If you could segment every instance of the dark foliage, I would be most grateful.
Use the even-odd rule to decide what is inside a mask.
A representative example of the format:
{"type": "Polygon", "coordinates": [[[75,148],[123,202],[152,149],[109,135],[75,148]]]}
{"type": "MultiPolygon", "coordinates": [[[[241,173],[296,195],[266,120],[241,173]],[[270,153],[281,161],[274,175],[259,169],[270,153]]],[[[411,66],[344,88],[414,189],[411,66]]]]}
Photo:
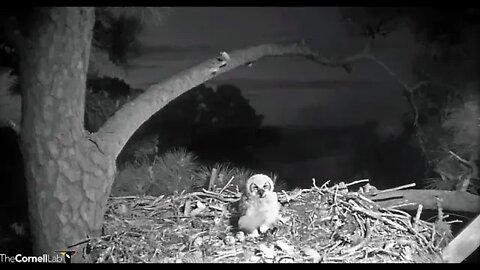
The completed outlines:
{"type": "Polygon", "coordinates": [[[464,30],[474,26],[480,26],[480,8],[476,7],[458,6],[453,7],[445,6],[440,7],[411,7],[403,9],[403,14],[411,20],[413,24],[413,29],[416,34],[419,41],[433,42],[437,41],[444,42],[445,45],[455,45],[464,41],[464,30]]]}
{"type": "Polygon", "coordinates": [[[95,77],[87,79],[87,89],[95,93],[104,91],[108,93],[110,97],[114,98],[114,99],[122,96],[126,96],[132,94],[136,90],[132,88],[126,82],[118,78],[114,78],[108,77],[102,76],[104,77],[95,77]]]}
{"type": "Polygon", "coordinates": [[[118,17],[114,16],[107,8],[95,8],[96,16],[96,21],[94,27],[93,45],[108,52],[110,61],[116,64],[124,65],[128,64],[127,57],[130,53],[138,53],[139,44],[137,40],[138,34],[142,28],[142,26],[139,18],[122,15],[118,17]]]}
{"type": "Polygon", "coordinates": [[[180,146],[192,148],[208,148],[211,154],[227,146],[242,151],[251,141],[256,134],[264,117],[256,113],[247,100],[243,97],[239,88],[229,85],[222,85],[215,89],[201,85],[189,91],[172,101],[155,115],[151,119],[144,130],[152,130],[159,134],[161,144],[158,151],[162,152],[173,146],[180,146]]]}

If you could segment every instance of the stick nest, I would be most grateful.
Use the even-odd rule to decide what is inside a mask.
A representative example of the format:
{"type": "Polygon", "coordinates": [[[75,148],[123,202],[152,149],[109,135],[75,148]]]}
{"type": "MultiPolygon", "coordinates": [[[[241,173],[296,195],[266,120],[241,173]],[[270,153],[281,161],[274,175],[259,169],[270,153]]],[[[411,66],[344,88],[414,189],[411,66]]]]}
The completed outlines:
{"type": "Polygon", "coordinates": [[[392,208],[381,208],[362,191],[356,192],[347,189],[351,184],[340,183],[329,187],[328,182],[320,187],[316,186],[314,180],[312,188],[278,192],[279,201],[282,205],[281,214],[282,218],[276,229],[256,238],[247,237],[235,227],[231,205],[238,201],[241,194],[224,188],[156,197],[150,196],[113,197],[109,199],[102,236],[90,239],[89,243],[91,258],[96,262],[119,262],[136,263],[140,262],[163,263],[181,262],[186,263],[214,263],[258,262],[277,263],[300,262],[384,263],[393,262],[402,263],[441,262],[440,255],[441,249],[445,244],[445,231],[439,228],[439,223],[431,223],[415,218],[403,211],[392,208]]]}

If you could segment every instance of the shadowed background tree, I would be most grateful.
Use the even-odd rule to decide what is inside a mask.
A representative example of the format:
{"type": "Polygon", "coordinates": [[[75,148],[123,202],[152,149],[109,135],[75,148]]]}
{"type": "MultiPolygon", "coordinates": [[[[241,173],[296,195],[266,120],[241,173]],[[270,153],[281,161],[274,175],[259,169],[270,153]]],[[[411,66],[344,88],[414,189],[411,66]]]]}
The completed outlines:
{"type": "Polygon", "coordinates": [[[413,32],[417,40],[422,46],[413,65],[414,77],[417,81],[416,87],[409,87],[400,78],[399,82],[405,85],[404,93],[411,107],[411,113],[408,117],[410,124],[405,125],[405,131],[410,130],[410,136],[414,136],[413,145],[421,150],[428,164],[425,185],[433,189],[469,191],[477,195],[479,186],[478,165],[478,142],[480,138],[480,116],[478,107],[480,95],[478,77],[480,73],[478,48],[480,41],[478,34],[480,30],[480,9],[476,7],[430,7],[426,8],[410,7],[363,7],[361,8],[342,8],[343,15],[347,22],[347,26],[354,34],[361,35],[373,40],[380,38],[388,38],[388,34],[402,27],[409,27],[413,32]]]}

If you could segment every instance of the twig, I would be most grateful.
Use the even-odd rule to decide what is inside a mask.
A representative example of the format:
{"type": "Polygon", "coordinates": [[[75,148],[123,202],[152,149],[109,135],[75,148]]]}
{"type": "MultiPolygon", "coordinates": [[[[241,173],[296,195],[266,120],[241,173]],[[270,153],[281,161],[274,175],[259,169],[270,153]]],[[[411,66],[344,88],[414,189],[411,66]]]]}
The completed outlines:
{"type": "Polygon", "coordinates": [[[376,205],[377,203],[371,200],[359,193],[358,192],[358,197],[365,201],[366,201],[372,204],[376,205]]]}
{"type": "MultiPolygon", "coordinates": [[[[367,222],[363,220],[357,213],[353,213],[353,215],[359,226],[362,231],[362,232],[366,232],[365,223],[367,222]]],[[[365,238],[365,233],[364,236],[365,238]]]]}
{"type": "Polygon", "coordinates": [[[417,226],[419,222],[423,207],[423,205],[421,204],[419,204],[417,210],[415,218],[415,226],[417,226]]]}
{"type": "Polygon", "coordinates": [[[91,241],[91,239],[89,238],[85,240],[84,240],[72,245],[66,247],[68,248],[72,248],[76,246],[80,246],[79,245],[87,243],[91,241]]]}
{"type": "Polygon", "coordinates": [[[287,203],[290,202],[290,197],[283,189],[282,192],[282,196],[283,194],[287,203]]]}
{"type": "Polygon", "coordinates": [[[305,191],[311,191],[308,189],[302,189],[295,191],[292,195],[288,195],[284,190],[282,190],[282,194],[279,195],[279,201],[282,202],[290,202],[290,201],[295,199],[301,195],[305,191]]]}
{"type": "Polygon", "coordinates": [[[312,178],[312,185],[315,189],[319,190],[319,189],[316,185],[316,179],[314,178],[312,178]]]}
{"type": "Polygon", "coordinates": [[[391,213],[379,213],[379,215],[386,217],[390,217],[397,218],[401,220],[408,218],[402,215],[391,213]]]}
{"type": "Polygon", "coordinates": [[[459,182],[457,185],[457,190],[462,191],[467,191],[467,190],[470,185],[471,180],[472,176],[475,177],[476,165],[472,156],[472,160],[474,161],[468,161],[461,157],[451,150],[448,150],[448,153],[451,155],[461,163],[468,167],[471,171],[467,174],[460,177],[459,178],[459,182]],[[463,180],[462,182],[462,178],[464,178],[463,180]]]}
{"type": "Polygon", "coordinates": [[[119,200],[132,199],[137,199],[140,197],[136,196],[123,196],[121,197],[110,197],[109,199],[115,200],[119,200]]]}
{"type": "Polygon", "coordinates": [[[404,185],[394,188],[383,190],[377,192],[372,194],[372,196],[376,196],[376,195],[399,190],[412,187],[416,186],[415,182],[410,184],[404,185]]]}
{"type": "Polygon", "coordinates": [[[187,199],[185,203],[184,210],[184,215],[186,216],[190,216],[190,214],[192,206],[191,207],[192,201],[189,199],[187,199]]]}
{"type": "Polygon", "coordinates": [[[145,207],[152,207],[162,200],[165,196],[163,195],[161,195],[157,197],[152,203],[145,207]]]}
{"type": "Polygon", "coordinates": [[[199,192],[194,192],[187,195],[188,197],[197,196],[203,196],[213,198],[222,201],[226,202],[230,202],[238,200],[239,197],[226,197],[222,195],[213,193],[199,192]]]}
{"type": "Polygon", "coordinates": [[[369,179],[361,179],[363,180],[358,180],[348,184],[346,184],[347,187],[353,185],[364,182],[369,182],[369,179]]]}
{"type": "Polygon", "coordinates": [[[444,222],[448,224],[457,223],[463,223],[463,221],[461,220],[457,220],[459,219],[455,220],[446,221],[444,222]]]}
{"type": "Polygon", "coordinates": [[[441,203],[443,200],[442,198],[436,197],[436,201],[438,214],[437,219],[439,221],[443,221],[444,219],[443,207],[442,207],[441,203]]]}
{"type": "Polygon", "coordinates": [[[381,249],[375,249],[370,252],[370,253],[373,252],[377,251],[378,252],[382,252],[386,254],[390,255],[394,257],[401,258],[401,255],[397,253],[390,251],[380,248],[381,249]]]}
{"type": "Polygon", "coordinates": [[[434,240],[435,240],[436,231],[436,227],[433,223],[432,226],[432,233],[431,238],[430,245],[433,246],[435,242],[434,240]]]}
{"type": "Polygon", "coordinates": [[[320,187],[321,191],[323,189],[329,184],[330,180],[328,180],[320,187]]]}
{"type": "Polygon", "coordinates": [[[462,163],[471,168],[472,166],[471,162],[468,161],[464,159],[452,151],[450,149],[448,152],[454,157],[462,163]]]}
{"type": "Polygon", "coordinates": [[[352,209],[358,211],[367,215],[375,219],[377,219],[394,227],[399,230],[404,231],[408,231],[408,230],[397,223],[393,221],[383,217],[382,215],[378,213],[373,213],[375,212],[365,209],[364,209],[359,206],[353,201],[351,201],[352,206],[353,205],[352,209]]]}
{"type": "Polygon", "coordinates": [[[335,188],[333,200],[334,205],[337,205],[337,201],[336,197],[337,199],[338,189],[338,185],[335,185],[335,188]]]}
{"type": "Polygon", "coordinates": [[[227,189],[223,191],[226,191],[224,192],[230,193],[230,194],[238,197],[242,195],[238,192],[235,192],[227,189]]]}
{"type": "Polygon", "coordinates": [[[217,177],[217,169],[215,168],[213,168],[212,171],[209,183],[208,190],[212,190],[212,189],[217,177]]]}
{"type": "Polygon", "coordinates": [[[291,256],[285,255],[281,256],[277,261],[279,263],[280,263],[284,260],[289,259],[293,261],[295,261],[295,258],[291,256]]]}
{"type": "Polygon", "coordinates": [[[224,211],[225,209],[221,207],[214,205],[208,205],[209,208],[220,211],[224,211]]]}
{"type": "MultiPolygon", "coordinates": [[[[109,255],[112,260],[112,263],[117,263],[117,261],[114,255],[114,251],[116,247],[117,246],[113,246],[110,250],[109,255]]],[[[134,254],[135,257],[139,258],[138,256],[134,254]]]]}
{"type": "Polygon", "coordinates": [[[156,248],[155,249],[154,253],[150,259],[150,261],[154,261],[153,260],[157,255],[160,251],[160,249],[156,248]]]}
{"type": "Polygon", "coordinates": [[[398,210],[394,208],[399,208],[412,205],[416,205],[416,203],[403,203],[401,204],[397,204],[390,206],[387,208],[385,209],[390,210],[398,210]]]}
{"type": "Polygon", "coordinates": [[[225,186],[221,189],[219,193],[222,194],[220,193],[224,193],[223,192],[230,184],[234,178],[234,176],[232,176],[225,186]]]}
{"type": "Polygon", "coordinates": [[[242,254],[245,252],[242,250],[232,250],[234,251],[230,251],[225,254],[222,255],[215,258],[214,261],[218,261],[224,259],[228,257],[236,256],[240,254],[242,254]]]}
{"type": "Polygon", "coordinates": [[[371,230],[370,225],[368,218],[365,224],[366,230],[364,239],[358,244],[354,246],[343,251],[342,253],[347,254],[352,253],[366,246],[370,241],[372,228],[371,230]]]}
{"type": "Polygon", "coordinates": [[[440,239],[437,244],[436,246],[435,244],[435,249],[438,249],[444,240],[446,236],[446,234],[444,231],[440,239]]]}
{"type": "Polygon", "coordinates": [[[315,218],[315,213],[312,211],[310,215],[308,217],[310,222],[309,223],[307,226],[307,228],[308,230],[311,226],[313,230],[314,226],[315,220],[314,216],[315,218]]]}
{"type": "Polygon", "coordinates": [[[404,211],[398,209],[392,208],[387,208],[387,210],[394,212],[396,212],[402,214],[406,217],[409,218],[411,218],[411,215],[404,211]]]}

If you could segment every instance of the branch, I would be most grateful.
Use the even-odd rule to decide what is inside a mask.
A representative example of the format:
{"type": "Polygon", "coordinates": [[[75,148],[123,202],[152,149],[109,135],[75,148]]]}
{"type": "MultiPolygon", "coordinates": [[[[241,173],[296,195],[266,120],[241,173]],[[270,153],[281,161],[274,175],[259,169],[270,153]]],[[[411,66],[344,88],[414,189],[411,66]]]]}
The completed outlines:
{"type": "Polygon", "coordinates": [[[406,94],[407,101],[410,105],[413,111],[414,115],[414,121],[413,125],[416,126],[418,125],[418,118],[419,116],[418,109],[415,103],[414,92],[425,85],[432,83],[427,80],[419,82],[412,86],[409,85],[402,79],[387,65],[374,56],[370,51],[373,40],[369,40],[366,45],[362,53],[358,54],[355,58],[348,60],[352,61],[363,58],[368,59],[374,62],[379,65],[386,70],[388,74],[396,79],[403,87],[406,94]]]}
{"type": "Polygon", "coordinates": [[[346,58],[345,57],[344,64],[350,64],[358,60],[362,59],[366,59],[370,60],[379,65],[386,70],[388,74],[396,79],[403,87],[407,92],[412,93],[419,88],[423,87],[423,86],[432,83],[427,80],[419,82],[412,86],[409,85],[402,79],[387,65],[376,57],[371,53],[371,48],[373,41],[369,40],[365,46],[362,52],[346,58]]]}
{"type": "Polygon", "coordinates": [[[399,190],[412,187],[416,186],[416,184],[414,183],[410,183],[412,184],[408,184],[393,188],[385,190],[382,190],[374,193],[371,195],[378,195],[384,193],[386,193],[399,190]]]}
{"type": "Polygon", "coordinates": [[[447,150],[449,151],[447,152],[459,161],[465,165],[471,168],[473,167],[473,164],[470,162],[464,159],[458,155],[454,152],[450,150],[447,150]]]}
{"type": "Polygon", "coordinates": [[[164,81],[150,86],[144,93],[125,105],[110,118],[92,137],[100,146],[116,158],[133,133],[147,120],[171,101],[180,95],[193,88],[219,75],[241,66],[249,66],[263,57],[284,56],[301,56],[320,65],[331,67],[340,67],[350,73],[354,62],[363,59],[369,59],[380,65],[392,76],[410,93],[428,83],[428,81],[420,82],[410,87],[385,64],[379,60],[370,53],[371,42],[370,40],[361,52],[341,59],[335,58],[328,59],[312,49],[303,42],[290,44],[264,44],[234,51],[229,54],[223,52],[220,57],[212,58],[184,71],[179,73],[164,81]]]}
{"type": "Polygon", "coordinates": [[[466,166],[470,171],[465,176],[465,174],[460,177],[459,178],[459,182],[457,186],[457,190],[462,191],[467,191],[472,179],[477,179],[478,169],[476,164],[476,160],[478,155],[478,151],[474,151],[471,156],[469,161],[461,157],[457,154],[451,150],[447,149],[443,150],[446,151],[457,160],[462,164],[466,166]]]}
{"type": "Polygon", "coordinates": [[[314,51],[306,45],[302,43],[296,43],[292,44],[266,44],[247,48],[234,51],[229,54],[222,54],[222,57],[228,56],[228,59],[219,57],[215,57],[177,74],[162,82],[150,86],[146,91],[131,102],[127,103],[108,120],[92,137],[101,147],[116,158],[124,146],[133,133],[147,120],[171,101],[180,95],[193,88],[219,75],[241,66],[247,65],[265,57],[280,56],[302,56],[318,64],[331,67],[340,67],[350,71],[350,65],[352,61],[355,61],[364,57],[363,53],[358,54],[338,61],[326,58],[314,51]]]}
{"type": "Polygon", "coordinates": [[[460,263],[473,253],[480,245],[480,216],[477,216],[467,227],[462,230],[463,231],[445,247],[442,252],[442,257],[444,262],[451,263],[460,263]]]}
{"type": "Polygon", "coordinates": [[[442,199],[442,206],[444,210],[475,213],[480,213],[480,197],[467,192],[455,191],[433,190],[401,190],[399,191],[395,191],[384,193],[369,197],[369,198],[377,203],[381,206],[386,208],[391,207],[394,205],[402,204],[406,202],[414,204],[404,206],[400,209],[416,211],[419,204],[422,204],[424,209],[437,210],[437,198],[442,199]]]}
{"type": "Polygon", "coordinates": [[[430,83],[430,81],[421,81],[412,86],[410,86],[404,81],[391,69],[384,63],[371,54],[365,54],[365,58],[369,59],[376,63],[382,67],[393,77],[402,85],[405,90],[411,93],[412,93],[417,89],[425,85],[430,83]]]}

